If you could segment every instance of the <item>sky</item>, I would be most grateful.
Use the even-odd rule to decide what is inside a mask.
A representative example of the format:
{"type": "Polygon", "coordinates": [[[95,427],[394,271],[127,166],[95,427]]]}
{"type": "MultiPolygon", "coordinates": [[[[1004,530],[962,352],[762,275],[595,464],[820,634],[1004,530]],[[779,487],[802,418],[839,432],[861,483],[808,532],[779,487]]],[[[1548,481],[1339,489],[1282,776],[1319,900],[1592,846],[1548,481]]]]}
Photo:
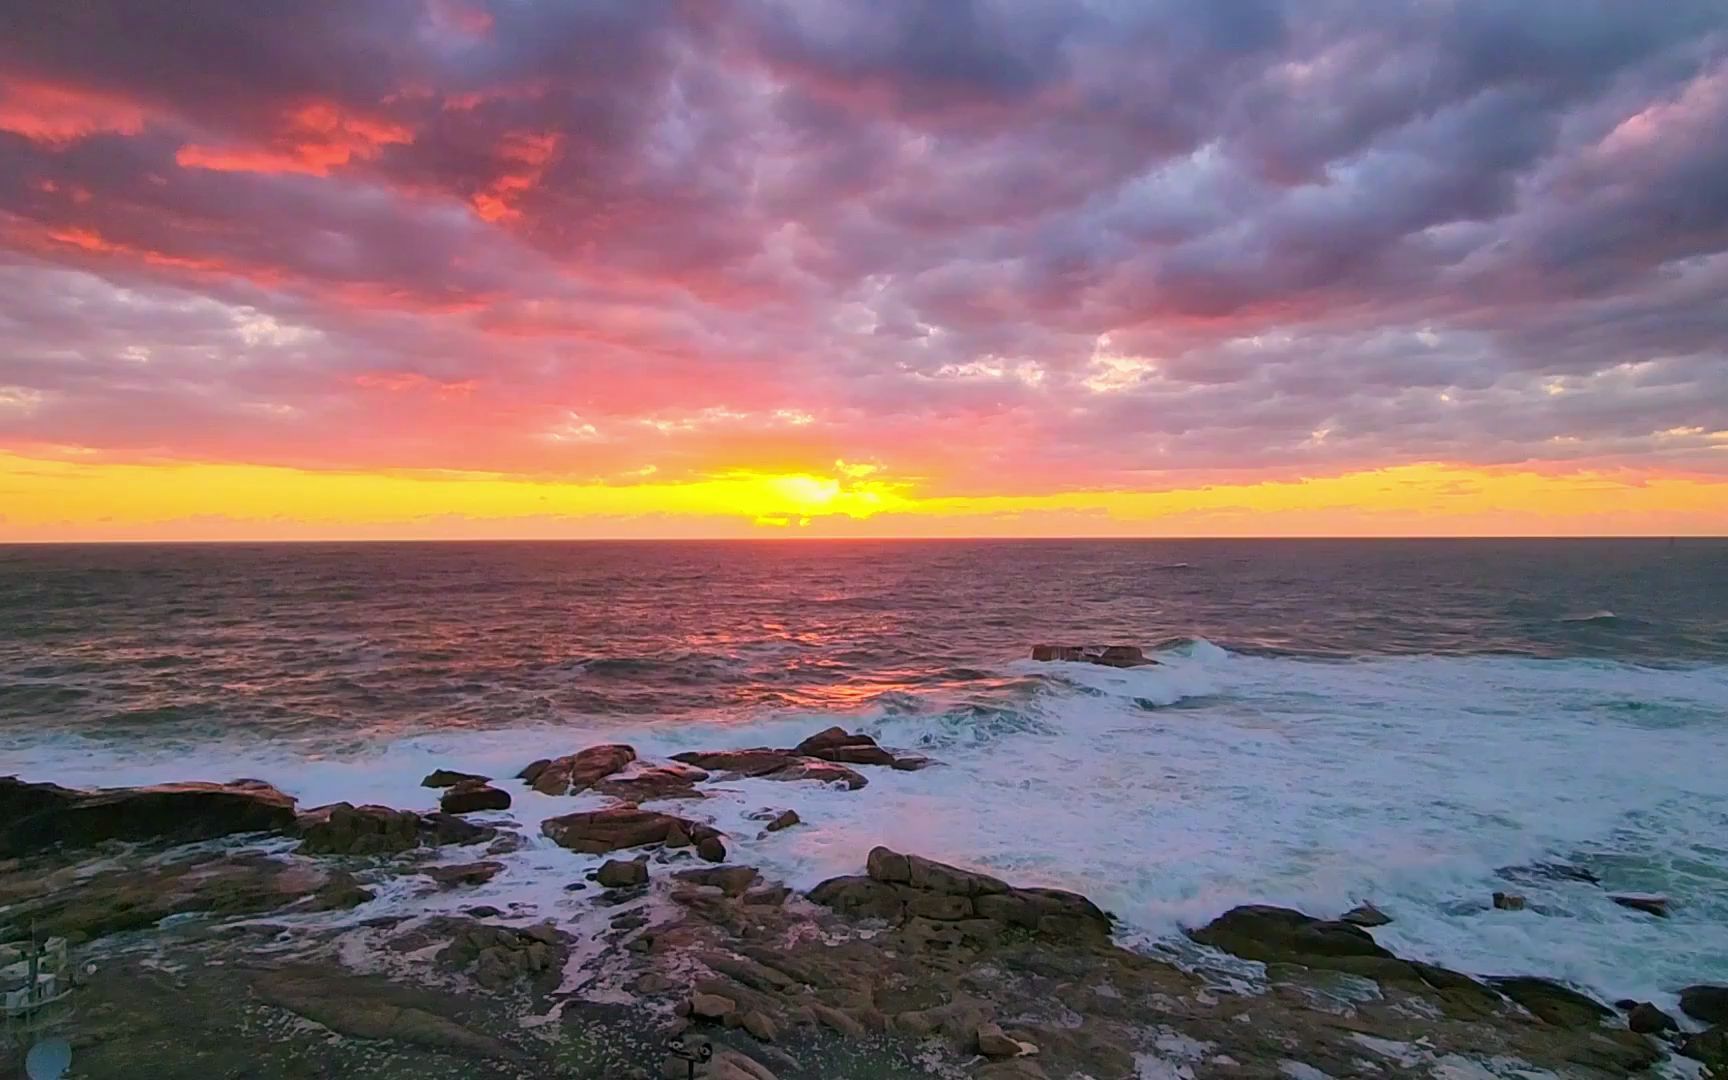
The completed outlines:
{"type": "Polygon", "coordinates": [[[443,537],[1728,534],[1728,4],[1715,0],[420,0],[13,0],[0,7],[0,541],[443,537]]]}

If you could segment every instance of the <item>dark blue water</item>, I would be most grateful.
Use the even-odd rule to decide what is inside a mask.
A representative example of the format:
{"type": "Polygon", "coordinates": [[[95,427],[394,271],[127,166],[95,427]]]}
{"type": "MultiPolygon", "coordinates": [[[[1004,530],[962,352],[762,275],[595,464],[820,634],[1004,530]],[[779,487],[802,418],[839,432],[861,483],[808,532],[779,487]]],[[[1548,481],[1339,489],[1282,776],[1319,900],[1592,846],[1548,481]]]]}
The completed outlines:
{"type": "Polygon", "coordinates": [[[26,546],[0,547],[0,724],[92,731],[171,725],[341,728],[354,734],[452,726],[507,726],[585,717],[676,717],[858,707],[890,694],[1013,695],[999,667],[1037,642],[1127,641],[1147,646],[1201,637],[1235,653],[1334,659],[1397,654],[1595,657],[1662,666],[1728,659],[1728,540],[1507,541],[1183,541],[559,543],[26,546]]]}

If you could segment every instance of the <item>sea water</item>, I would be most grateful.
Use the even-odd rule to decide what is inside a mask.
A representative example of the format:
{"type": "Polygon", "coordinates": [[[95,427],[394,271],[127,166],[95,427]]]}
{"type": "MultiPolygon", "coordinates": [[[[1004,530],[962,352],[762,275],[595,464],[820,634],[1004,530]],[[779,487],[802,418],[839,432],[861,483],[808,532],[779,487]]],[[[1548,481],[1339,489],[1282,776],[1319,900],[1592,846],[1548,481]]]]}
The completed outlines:
{"type": "MultiPolygon", "coordinates": [[[[651,760],[689,749],[786,745],[835,722],[941,762],[915,774],[872,768],[861,791],[749,779],[710,786],[711,798],[673,807],[726,830],[734,857],[801,887],[860,868],[875,843],[1088,894],[1121,919],[1123,941],[1154,949],[1238,903],[1277,903],[1329,917],[1367,899],[1394,917],[1375,936],[1396,952],[1473,972],[1558,977],[1604,996],[1670,1001],[1679,986],[1728,976],[1728,542],[1198,542],[352,545],[0,548],[0,771],[80,786],[260,776],[312,805],[341,799],[431,810],[438,794],[418,783],[435,766],[509,777],[530,760],[622,740],[651,760]],[[1033,642],[1144,644],[1160,664],[1127,670],[1025,659],[1033,642]],[[806,825],[764,837],[748,814],[766,808],[795,808],[806,825]],[[1667,896],[1672,916],[1663,920],[1613,904],[1615,891],[1667,896]],[[1494,911],[1494,890],[1523,893],[1530,910],[1494,911]]],[[[540,915],[573,903],[563,889],[594,862],[537,839],[542,818],[605,803],[598,797],[550,798],[512,784],[512,819],[535,841],[477,892],[387,891],[362,914],[486,903],[540,915]]]]}

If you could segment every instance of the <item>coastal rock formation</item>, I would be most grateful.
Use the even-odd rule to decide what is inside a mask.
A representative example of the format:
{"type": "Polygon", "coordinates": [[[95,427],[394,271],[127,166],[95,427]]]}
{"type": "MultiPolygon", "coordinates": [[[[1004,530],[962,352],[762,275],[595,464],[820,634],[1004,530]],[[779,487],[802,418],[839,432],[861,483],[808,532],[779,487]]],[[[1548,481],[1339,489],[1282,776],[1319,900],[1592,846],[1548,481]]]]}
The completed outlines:
{"type": "Polygon", "coordinates": [[[9,776],[0,778],[0,858],[30,854],[56,847],[81,848],[109,840],[181,843],[244,833],[284,831],[294,825],[295,800],[261,781],[238,781],[227,784],[191,782],[89,791],[70,789],[47,783],[31,783],[9,776]]]}
{"type": "Polygon", "coordinates": [[[451,942],[437,953],[437,959],[449,967],[468,971],[475,982],[488,989],[499,990],[521,980],[530,980],[545,986],[553,986],[568,954],[566,944],[567,936],[548,923],[522,929],[458,920],[449,928],[433,927],[430,933],[448,933],[451,942]]]}
{"type": "Polygon", "coordinates": [[[1620,906],[1662,918],[1669,917],[1669,900],[1664,897],[1633,894],[1611,894],[1608,899],[1620,906]]]}
{"type": "Polygon", "coordinates": [[[440,809],[447,814],[460,814],[480,811],[508,809],[511,805],[511,797],[507,792],[493,787],[485,780],[465,780],[450,787],[440,799],[440,809]]]}
{"type": "Polygon", "coordinates": [[[851,734],[836,725],[802,740],[794,749],[797,753],[830,761],[854,764],[894,766],[896,760],[895,755],[883,749],[869,735],[851,734]]]}
{"type": "MultiPolygon", "coordinates": [[[[1394,954],[1378,945],[1368,932],[1352,922],[1320,920],[1292,909],[1255,905],[1234,908],[1188,935],[1196,941],[1242,957],[1267,963],[1291,963],[1311,967],[1340,968],[1336,961],[1361,959],[1394,960],[1394,954]]],[[[1344,964],[1343,969],[1350,970],[1354,965],[1344,964]]]]}
{"type": "Polygon", "coordinates": [[[1611,1009],[1587,996],[1551,980],[1533,977],[1500,977],[1488,979],[1489,984],[1545,1022],[1555,1026],[1576,1028],[1593,1027],[1612,1014],[1611,1009]]]}
{"type": "Polygon", "coordinates": [[[1728,1026],[1718,1025],[1703,1032],[1690,1035],[1679,1046],[1679,1053],[1703,1063],[1717,1076],[1728,1076],[1728,1026]]]}
{"type": "Polygon", "coordinates": [[[478,862],[427,867],[423,872],[445,889],[462,886],[473,886],[483,884],[489,881],[504,869],[503,864],[495,861],[478,862]]]}
{"type": "Polygon", "coordinates": [[[311,809],[299,815],[294,824],[303,841],[297,851],[303,854],[377,855],[400,852],[421,846],[422,816],[415,812],[368,804],[359,806],[341,802],[311,809]]]}
{"type": "Polygon", "coordinates": [[[524,1055],[493,1038],[421,1006],[428,1003],[399,987],[310,968],[300,968],[259,974],[251,987],[259,999],[312,1021],[333,1032],[366,1040],[407,1043],[440,1052],[482,1059],[521,1060],[524,1055]]]}
{"type": "Polygon", "coordinates": [[[585,791],[601,779],[623,769],[637,757],[634,748],[621,744],[600,744],[567,756],[533,762],[519,773],[518,778],[526,781],[535,790],[546,795],[568,795],[585,791]]]}
{"type": "Polygon", "coordinates": [[[808,894],[811,901],[852,916],[879,918],[901,926],[915,937],[936,941],[989,940],[1011,927],[1066,941],[1109,941],[1112,919],[1083,896],[1057,889],[1013,887],[993,877],[878,846],[868,854],[866,876],[837,877],[820,883],[808,894]]]}
{"type": "Polygon", "coordinates": [[[1340,916],[1340,921],[1364,928],[1369,929],[1389,924],[1394,920],[1371,903],[1365,902],[1340,916]]]}
{"type": "Polygon", "coordinates": [[[1082,662],[1118,668],[1126,668],[1154,665],[1159,661],[1146,657],[1140,647],[1124,645],[1096,646],[1063,646],[1042,644],[1033,646],[1031,658],[1036,661],[1082,662]]]}
{"type": "Polygon", "coordinates": [[[604,888],[629,888],[647,884],[649,877],[648,867],[645,862],[632,860],[608,860],[598,869],[594,881],[604,888]]]}
{"type": "Polygon", "coordinates": [[[1680,994],[1680,1008],[1688,1016],[1706,1024],[1728,1024],[1728,986],[1699,984],[1684,988],[1680,994]]]}
{"type": "Polygon", "coordinates": [[[841,727],[831,727],[805,739],[793,748],[758,747],[726,750],[685,752],[673,755],[673,760],[721,774],[720,779],[761,778],[780,780],[815,780],[821,782],[842,783],[853,791],[866,785],[867,779],[847,765],[883,766],[910,772],[933,764],[923,755],[899,754],[882,747],[869,735],[848,733],[841,727]]]}
{"type": "Polygon", "coordinates": [[[675,763],[650,767],[626,776],[616,776],[601,780],[593,785],[593,789],[603,794],[634,803],[664,799],[700,799],[706,797],[693,785],[707,779],[709,775],[705,770],[687,764],[675,763]]]}
{"type": "Polygon", "coordinates": [[[1639,1002],[1627,1011],[1627,1023],[1630,1030],[1638,1033],[1655,1035],[1679,1029],[1676,1021],[1664,1011],[1649,1002],[1639,1002]]]}
{"type": "Polygon", "coordinates": [[[720,838],[721,833],[706,824],[629,805],[620,805],[593,811],[579,812],[546,819],[542,824],[542,833],[564,848],[588,854],[602,854],[621,849],[654,845],[683,846],[720,838]]]}
{"type": "Polygon", "coordinates": [[[421,782],[421,786],[431,788],[447,788],[466,782],[477,782],[484,783],[489,782],[491,778],[486,776],[444,769],[440,768],[427,775],[421,782]]]}

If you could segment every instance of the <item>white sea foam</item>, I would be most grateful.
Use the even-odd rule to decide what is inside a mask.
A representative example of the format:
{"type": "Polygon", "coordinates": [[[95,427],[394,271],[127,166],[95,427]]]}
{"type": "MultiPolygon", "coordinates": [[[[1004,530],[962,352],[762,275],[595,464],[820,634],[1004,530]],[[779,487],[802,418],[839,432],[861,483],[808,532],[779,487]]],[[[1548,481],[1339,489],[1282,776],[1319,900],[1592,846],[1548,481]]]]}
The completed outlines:
{"type": "MultiPolygon", "coordinates": [[[[430,810],[437,797],[418,780],[437,765],[510,778],[526,761],[605,740],[629,741],[650,758],[692,748],[790,744],[830,721],[866,729],[888,745],[920,748],[945,764],[913,774],[869,768],[870,786],[857,792],[758,780],[717,785],[712,799],[675,806],[729,832],[734,857],[801,886],[861,868],[864,851],[878,843],[1087,893],[1122,918],[1129,940],[1165,938],[1242,902],[1281,903],[1326,916],[1369,898],[1396,919],[1376,935],[1394,951],[1481,973],[1533,973],[1570,980],[1606,996],[1670,1001],[1675,988],[1728,973],[1728,776],[1720,767],[1728,708],[1728,668],[1648,669],[1601,661],[1421,657],[1322,662],[1232,656],[1204,641],[1166,652],[1161,667],[1128,670],[1012,662],[1005,674],[1045,674],[1047,687],[1017,716],[885,709],[842,716],[781,715],[746,724],[581,725],[488,732],[441,732],[389,742],[360,755],[313,757],[257,741],[157,748],[42,738],[13,745],[5,770],[62,783],[111,785],[184,778],[265,777],[310,805],[343,799],[430,810]],[[1550,859],[1587,861],[1604,886],[1560,879],[1506,884],[1495,868],[1550,859]],[[1615,906],[1609,891],[1656,892],[1673,900],[1673,918],[1660,920],[1615,906]],[[749,812],[791,806],[809,824],[761,839],[749,812]],[[1495,888],[1516,890],[1549,913],[1489,910],[1486,899],[1495,888]]],[[[538,839],[539,821],[601,800],[545,798],[513,784],[513,817],[537,843],[506,858],[508,870],[482,888],[438,895],[404,886],[377,901],[426,911],[486,902],[531,917],[560,916],[586,904],[562,888],[594,863],[538,839]]]]}

